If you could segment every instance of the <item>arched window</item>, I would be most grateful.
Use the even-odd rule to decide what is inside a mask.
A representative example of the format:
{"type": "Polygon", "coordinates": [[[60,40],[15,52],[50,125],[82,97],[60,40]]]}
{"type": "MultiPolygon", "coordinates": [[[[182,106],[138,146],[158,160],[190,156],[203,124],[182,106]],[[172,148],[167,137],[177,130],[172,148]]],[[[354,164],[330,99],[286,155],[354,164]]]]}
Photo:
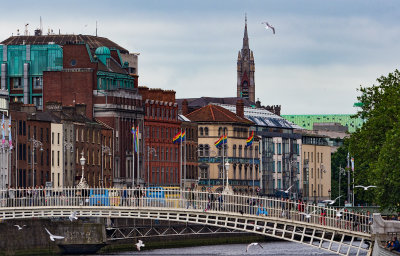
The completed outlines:
{"type": "Polygon", "coordinates": [[[239,170],[238,179],[242,179],[242,165],[239,165],[238,170],[239,170]]]}
{"type": "Polygon", "coordinates": [[[221,136],[223,131],[223,128],[221,127],[219,127],[218,132],[218,136],[221,136]]]}
{"type": "Polygon", "coordinates": [[[209,135],[209,132],[208,127],[205,127],[204,130],[204,135],[207,136],[209,135]]]}
{"type": "Polygon", "coordinates": [[[208,144],[207,144],[205,145],[204,146],[204,151],[205,149],[204,155],[206,156],[210,156],[210,149],[209,151],[210,148],[208,144]]]}
{"type": "Polygon", "coordinates": [[[242,145],[239,145],[238,154],[239,157],[242,157],[242,145]]]}
{"type": "Polygon", "coordinates": [[[246,147],[244,147],[244,158],[247,158],[247,152],[248,148],[246,147]]]}
{"type": "Polygon", "coordinates": [[[200,127],[199,132],[200,136],[203,136],[203,127],[200,127]]]}
{"type": "Polygon", "coordinates": [[[236,146],[237,148],[236,144],[234,145],[233,146],[233,157],[236,157],[236,146]]]}
{"type": "Polygon", "coordinates": [[[228,131],[226,127],[223,128],[223,133],[224,135],[228,135],[228,131]]]}
{"type": "Polygon", "coordinates": [[[199,147],[199,151],[198,149],[199,153],[199,156],[203,156],[203,152],[204,148],[203,144],[200,144],[199,147]]]}

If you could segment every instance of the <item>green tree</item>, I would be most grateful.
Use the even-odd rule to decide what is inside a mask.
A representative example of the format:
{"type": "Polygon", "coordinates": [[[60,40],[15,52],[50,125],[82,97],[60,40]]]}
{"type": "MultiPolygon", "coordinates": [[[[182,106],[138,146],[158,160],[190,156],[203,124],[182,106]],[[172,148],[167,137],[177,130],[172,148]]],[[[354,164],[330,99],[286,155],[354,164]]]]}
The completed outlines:
{"type": "Polygon", "coordinates": [[[356,203],[362,201],[373,204],[377,204],[384,208],[400,210],[398,203],[400,200],[400,158],[400,128],[399,124],[400,112],[400,72],[397,70],[387,76],[382,76],[377,79],[379,85],[374,85],[370,87],[360,87],[361,96],[357,99],[364,104],[356,115],[366,120],[362,128],[353,133],[349,140],[349,150],[355,161],[355,185],[375,185],[379,187],[365,191],[361,188],[355,190],[356,203]]]}

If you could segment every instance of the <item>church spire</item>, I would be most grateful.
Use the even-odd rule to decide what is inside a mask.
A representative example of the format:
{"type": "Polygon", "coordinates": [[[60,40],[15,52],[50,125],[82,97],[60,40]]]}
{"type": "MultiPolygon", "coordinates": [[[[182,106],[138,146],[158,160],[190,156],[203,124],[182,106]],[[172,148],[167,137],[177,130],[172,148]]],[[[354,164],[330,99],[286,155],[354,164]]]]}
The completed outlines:
{"type": "Polygon", "coordinates": [[[247,14],[245,14],[245,27],[243,41],[243,47],[241,48],[245,49],[249,49],[248,37],[247,26],[247,14]]]}

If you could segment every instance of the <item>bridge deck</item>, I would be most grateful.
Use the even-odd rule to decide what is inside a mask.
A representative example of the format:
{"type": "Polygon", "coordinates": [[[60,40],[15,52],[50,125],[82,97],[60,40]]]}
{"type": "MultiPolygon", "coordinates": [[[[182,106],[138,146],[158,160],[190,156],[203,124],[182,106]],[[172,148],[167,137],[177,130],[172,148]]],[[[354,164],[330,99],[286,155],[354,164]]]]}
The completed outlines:
{"type": "Polygon", "coordinates": [[[206,192],[192,191],[182,191],[174,189],[149,188],[137,189],[111,189],[97,188],[85,189],[67,188],[60,192],[49,190],[23,190],[0,191],[0,218],[5,219],[58,217],[67,217],[74,211],[79,211],[79,216],[96,217],[161,219],[224,227],[237,230],[267,235],[293,241],[304,243],[341,254],[347,255],[355,250],[357,254],[368,254],[369,250],[362,242],[371,239],[371,217],[361,213],[351,213],[331,207],[320,207],[315,205],[273,198],[244,196],[240,195],[215,194],[206,192]]]}

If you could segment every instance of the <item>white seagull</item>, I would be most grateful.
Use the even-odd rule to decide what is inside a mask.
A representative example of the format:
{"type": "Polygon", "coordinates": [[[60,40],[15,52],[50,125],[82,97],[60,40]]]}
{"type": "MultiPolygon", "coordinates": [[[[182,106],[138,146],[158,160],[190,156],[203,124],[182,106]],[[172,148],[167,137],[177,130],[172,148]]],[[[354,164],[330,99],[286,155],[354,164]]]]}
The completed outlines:
{"type": "Polygon", "coordinates": [[[315,209],[313,212],[309,213],[308,213],[303,212],[299,213],[305,215],[305,218],[311,218],[311,215],[317,211],[315,209]]]}
{"type": "Polygon", "coordinates": [[[338,217],[342,217],[343,214],[341,213],[343,213],[345,208],[341,208],[343,209],[337,210],[336,215],[338,217]]]}
{"type": "Polygon", "coordinates": [[[367,186],[357,185],[354,187],[359,187],[365,189],[363,190],[368,190],[370,188],[374,188],[378,187],[373,185],[367,186]]]}
{"type": "Polygon", "coordinates": [[[279,190],[287,194],[289,193],[289,191],[293,186],[294,185],[290,186],[287,190],[279,190]]]}
{"type": "Polygon", "coordinates": [[[64,237],[63,236],[59,236],[51,234],[47,228],[45,228],[45,229],[49,235],[50,236],[50,240],[53,241],[55,241],[55,239],[64,239],[64,237]]]}
{"type": "Polygon", "coordinates": [[[262,22],[262,24],[265,24],[265,28],[266,30],[271,29],[274,35],[275,33],[275,28],[272,26],[267,22],[262,22]]]}
{"type": "Polygon", "coordinates": [[[138,240],[138,243],[135,244],[138,251],[140,251],[141,246],[142,247],[145,247],[145,245],[142,240],[138,240]]]}
{"type": "Polygon", "coordinates": [[[246,250],[247,253],[249,249],[251,246],[256,246],[257,245],[261,247],[262,249],[263,247],[261,244],[257,243],[253,242],[255,243],[250,243],[252,244],[247,245],[246,250]]]}
{"type": "Polygon", "coordinates": [[[15,226],[19,229],[17,230],[22,230],[24,226],[25,227],[27,225],[21,225],[23,226],[17,225],[13,225],[15,226]]]}
{"type": "Polygon", "coordinates": [[[324,200],[321,202],[326,203],[330,204],[328,205],[333,205],[336,201],[338,199],[341,197],[342,197],[342,195],[338,197],[333,200],[324,200]]]}
{"type": "Polygon", "coordinates": [[[76,221],[78,219],[77,215],[78,213],[79,212],[75,211],[72,213],[71,214],[69,217],[69,219],[71,222],[75,219],[76,221]]]}

